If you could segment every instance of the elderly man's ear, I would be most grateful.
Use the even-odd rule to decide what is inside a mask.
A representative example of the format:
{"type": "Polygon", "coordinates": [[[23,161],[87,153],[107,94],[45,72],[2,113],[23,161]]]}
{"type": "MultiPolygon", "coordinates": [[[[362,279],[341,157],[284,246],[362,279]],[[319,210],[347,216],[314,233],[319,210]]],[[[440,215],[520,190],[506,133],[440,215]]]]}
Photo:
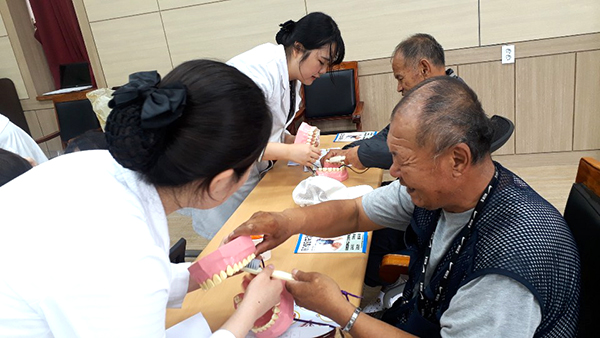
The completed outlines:
{"type": "Polygon", "coordinates": [[[425,79],[429,79],[427,78],[432,77],[432,66],[430,62],[426,59],[421,59],[419,62],[418,66],[420,75],[425,79]]]}
{"type": "Polygon", "coordinates": [[[462,175],[465,170],[471,165],[472,158],[471,153],[469,146],[465,143],[459,143],[450,149],[451,153],[450,152],[453,174],[454,176],[458,176],[462,175]]]}

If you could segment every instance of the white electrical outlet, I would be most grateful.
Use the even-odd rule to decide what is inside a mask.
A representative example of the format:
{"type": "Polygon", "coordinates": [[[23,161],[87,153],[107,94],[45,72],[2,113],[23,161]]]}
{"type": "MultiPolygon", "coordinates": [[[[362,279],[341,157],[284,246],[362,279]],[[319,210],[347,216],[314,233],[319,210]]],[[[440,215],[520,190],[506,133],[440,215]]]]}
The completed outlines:
{"type": "Polygon", "coordinates": [[[515,62],[515,46],[513,45],[503,45],[502,48],[502,56],[501,54],[502,60],[502,64],[510,64],[515,62]]]}

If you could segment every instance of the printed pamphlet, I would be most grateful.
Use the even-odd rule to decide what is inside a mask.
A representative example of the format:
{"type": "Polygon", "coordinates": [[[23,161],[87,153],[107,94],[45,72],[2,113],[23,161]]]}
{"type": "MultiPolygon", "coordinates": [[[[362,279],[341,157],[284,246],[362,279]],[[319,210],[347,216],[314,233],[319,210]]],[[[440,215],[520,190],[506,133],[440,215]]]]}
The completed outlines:
{"type": "Polygon", "coordinates": [[[364,132],[356,132],[338,133],[335,138],[333,142],[351,142],[370,138],[377,134],[377,131],[366,131],[364,132]]]}
{"type": "Polygon", "coordinates": [[[300,234],[294,253],[341,253],[346,252],[365,253],[367,244],[368,234],[367,232],[358,232],[347,235],[331,238],[322,238],[314,236],[309,236],[302,234],[300,234]]]}

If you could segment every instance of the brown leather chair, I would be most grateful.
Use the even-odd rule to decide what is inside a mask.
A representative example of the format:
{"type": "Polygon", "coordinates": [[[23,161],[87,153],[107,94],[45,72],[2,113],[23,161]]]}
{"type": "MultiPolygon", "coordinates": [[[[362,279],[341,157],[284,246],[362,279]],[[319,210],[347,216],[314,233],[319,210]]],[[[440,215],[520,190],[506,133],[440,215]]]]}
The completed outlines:
{"type": "MultiPolygon", "coordinates": [[[[9,120],[31,136],[31,133],[25,117],[24,111],[21,104],[14,84],[12,80],[8,78],[2,78],[0,81],[0,114],[6,116],[9,120]]],[[[48,141],[60,135],[58,131],[57,131],[34,140],[39,144],[48,141]]]]}
{"type": "Polygon", "coordinates": [[[320,121],[350,119],[356,126],[356,131],[362,131],[361,118],[364,102],[360,101],[358,77],[358,61],[347,61],[335,66],[332,70],[322,75],[309,86],[302,86],[301,90],[302,104],[295,117],[290,131],[294,132],[298,121],[304,121],[310,124],[320,121]]]}

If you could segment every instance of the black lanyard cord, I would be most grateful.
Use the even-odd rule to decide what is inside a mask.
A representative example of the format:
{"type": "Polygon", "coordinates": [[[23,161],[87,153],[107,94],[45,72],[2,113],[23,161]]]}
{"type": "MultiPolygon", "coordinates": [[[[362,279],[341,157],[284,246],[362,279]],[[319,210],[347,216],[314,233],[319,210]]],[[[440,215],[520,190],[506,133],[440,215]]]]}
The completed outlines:
{"type": "MultiPolygon", "coordinates": [[[[496,169],[493,177],[479,199],[471,215],[469,220],[456,238],[460,238],[457,248],[453,252],[447,268],[443,275],[438,287],[435,291],[435,295],[433,299],[434,305],[438,303],[445,288],[446,288],[452,268],[456,261],[464,245],[466,240],[471,234],[473,225],[482,211],[492,191],[498,182],[498,170],[496,169]]],[[[419,297],[417,300],[417,307],[420,311],[422,316],[426,317],[425,304],[426,300],[425,293],[425,274],[429,263],[435,231],[435,229],[431,236],[428,247],[425,253],[421,274],[418,281],[419,289],[419,297]]],[[[436,226],[441,212],[439,209],[432,221],[432,226],[436,226]]],[[[436,306],[432,306],[429,315],[431,315],[436,311],[436,306]]]]}

